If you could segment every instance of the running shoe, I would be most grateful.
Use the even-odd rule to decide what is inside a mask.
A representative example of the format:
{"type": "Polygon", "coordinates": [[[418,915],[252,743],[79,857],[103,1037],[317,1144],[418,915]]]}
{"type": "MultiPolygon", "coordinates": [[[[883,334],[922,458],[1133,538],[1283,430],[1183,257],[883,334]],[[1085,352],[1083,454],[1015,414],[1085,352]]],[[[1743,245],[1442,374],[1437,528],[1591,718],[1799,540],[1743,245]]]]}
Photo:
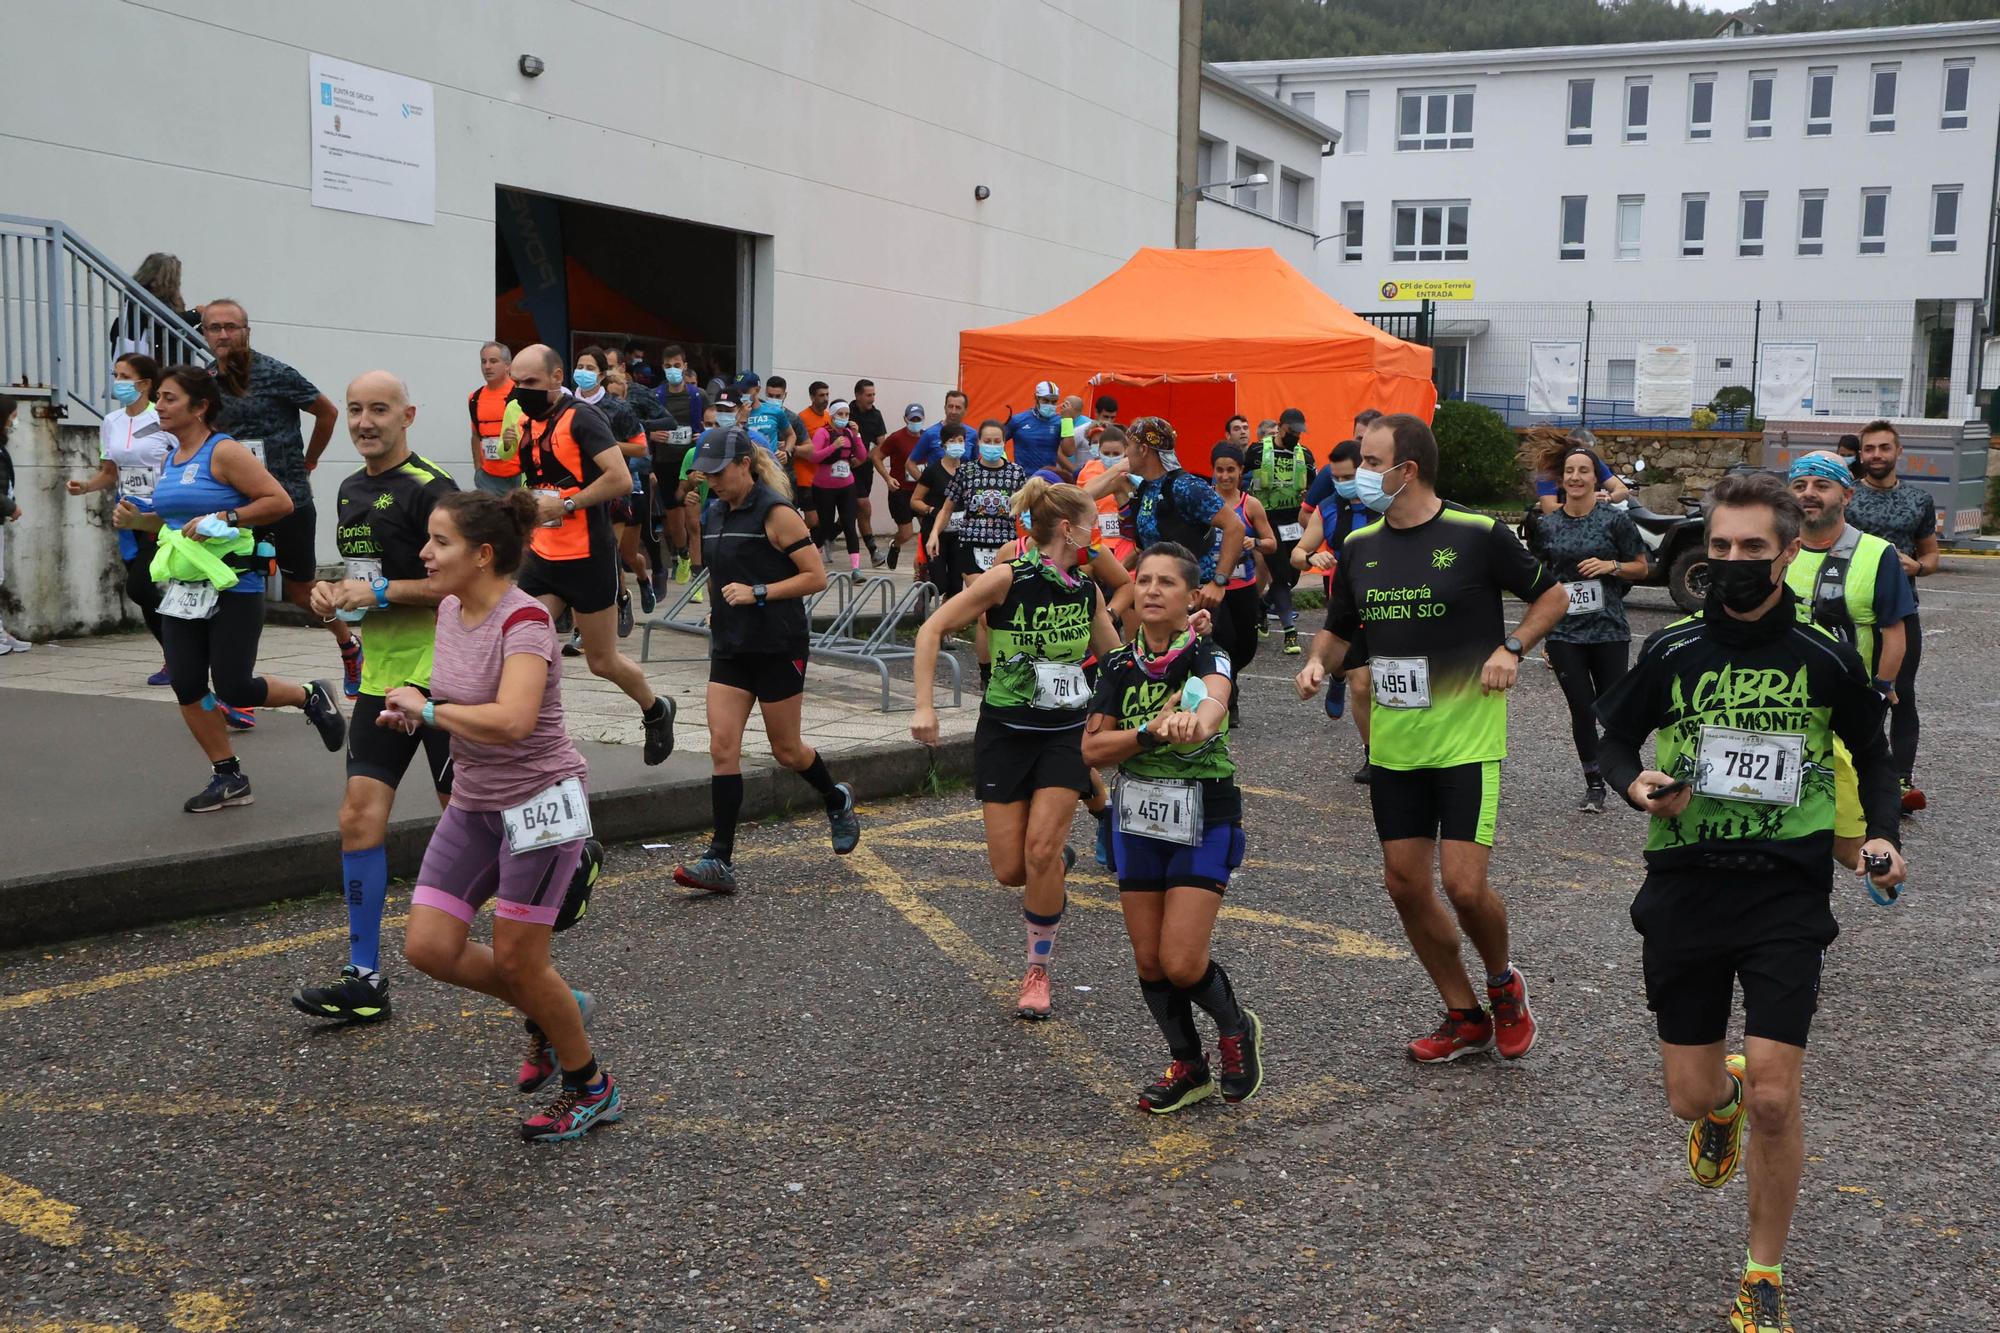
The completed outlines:
{"type": "Polygon", "coordinates": [[[693,591],[690,600],[691,604],[702,604],[705,600],[706,585],[693,591]]]}
{"type": "Polygon", "coordinates": [[[1347,687],[1344,675],[1337,674],[1327,681],[1325,708],[1326,716],[1332,720],[1339,720],[1345,715],[1347,703],[1347,687]]]}
{"type": "Polygon", "coordinates": [[[634,616],[630,592],[621,587],[617,601],[617,617],[616,621],[618,637],[622,638],[629,637],[634,627],[634,616]]]}
{"type": "Polygon", "coordinates": [[[1443,1063],[1492,1050],[1494,1043],[1493,1025],[1483,1010],[1462,1010],[1450,1009],[1434,1033],[1408,1043],[1408,1051],[1411,1058],[1420,1063],[1443,1063]]]}
{"type": "Polygon", "coordinates": [[[884,559],[875,546],[868,546],[868,555],[871,567],[877,569],[883,568],[885,563],[884,559]]]}
{"type": "Polygon", "coordinates": [[[1141,1108],[1157,1115],[1172,1113],[1209,1097],[1217,1090],[1205,1060],[1195,1062],[1174,1060],[1160,1078],[1140,1092],[1138,1102],[1141,1108]]]}
{"type": "Polygon", "coordinates": [[[1224,1102],[1232,1105],[1246,1101],[1257,1093],[1263,1081],[1261,1050],[1263,1031],[1261,1021],[1254,1012],[1244,1009],[1246,1028],[1239,1035],[1219,1037],[1218,1044],[1221,1068],[1220,1083],[1224,1102]]]}
{"type": "Polygon", "coordinates": [[[257,726],[254,710],[237,707],[223,703],[210,692],[202,702],[202,707],[206,710],[219,712],[223,717],[228,728],[237,731],[247,731],[257,726]]]}
{"type": "Polygon", "coordinates": [[[665,696],[655,696],[665,707],[663,713],[658,719],[642,719],[644,734],[643,760],[647,766],[656,766],[664,762],[672,754],[675,742],[674,729],[674,720],[677,714],[677,706],[673,700],[665,696]]]}
{"type": "Polygon", "coordinates": [[[901,543],[892,543],[887,558],[887,567],[894,571],[898,566],[901,548],[901,543]]]}
{"type": "Polygon", "coordinates": [[[529,1142],[556,1142],[578,1139],[600,1125],[615,1122],[622,1118],[622,1101],[615,1081],[608,1071],[602,1075],[598,1088],[594,1091],[564,1088],[545,1109],[524,1119],[521,1126],[522,1139],[529,1142]]]}
{"type": "Polygon", "coordinates": [[[1267,615],[1258,619],[1255,626],[1255,632],[1259,638],[1269,637],[1270,629],[1269,619],[1267,615]]]}
{"type": "MultiPolygon", "coordinates": [[[[857,584],[864,581],[865,576],[859,567],[854,567],[849,573],[850,581],[857,584]]],[[[881,563],[879,557],[873,557],[875,566],[879,567],[881,563]]]]}
{"type": "Polygon", "coordinates": [[[342,969],[340,981],[329,987],[301,987],[292,994],[291,1003],[297,1009],[313,1017],[353,1023],[370,1023],[384,1020],[392,1016],[386,978],[378,974],[372,982],[362,976],[359,969],[350,964],[342,969]]]}
{"type": "Polygon", "coordinates": [[[1925,793],[1920,789],[1915,788],[1910,778],[1905,777],[1900,780],[1901,800],[1901,810],[1905,816],[1928,807],[1925,793]]]}
{"type": "Polygon", "coordinates": [[[672,876],[679,885],[722,895],[734,894],[737,890],[737,882],[730,862],[715,856],[712,851],[690,864],[677,866],[672,876]]]}
{"type": "Polygon", "coordinates": [[[343,669],[342,692],[349,700],[357,698],[360,691],[365,652],[362,642],[357,636],[341,646],[340,651],[343,669]]]}
{"type": "Polygon", "coordinates": [[[685,584],[691,581],[691,564],[689,556],[683,555],[676,559],[672,581],[685,584]]]}
{"type": "Polygon", "coordinates": [[[330,752],[338,752],[345,742],[346,724],[329,685],[323,681],[313,681],[305,687],[306,696],[302,709],[307,719],[317,730],[326,749],[330,752]]]}
{"type": "Polygon", "coordinates": [[[572,611],[566,607],[558,616],[556,622],[556,630],[559,635],[568,635],[573,634],[575,630],[574,617],[572,611]]]}
{"type": "Polygon", "coordinates": [[[591,896],[602,872],[603,862],[603,845],[594,838],[586,838],[578,865],[567,888],[563,904],[552,926],[553,932],[560,933],[573,927],[587,915],[591,896]]]}
{"type": "Polygon", "coordinates": [[[1364,746],[1363,761],[1361,765],[1353,774],[1351,780],[1358,784],[1367,784],[1371,782],[1374,774],[1374,770],[1369,758],[1368,748],[1364,746]]]}
{"type": "Polygon", "coordinates": [[[1717,1119],[1713,1111],[1690,1124],[1687,1136],[1688,1167],[1693,1180],[1704,1188],[1718,1189],[1727,1184],[1736,1172],[1740,1162],[1742,1137],[1746,1114],[1743,1083],[1745,1060],[1739,1053],[1726,1057],[1725,1066],[1736,1087],[1736,1110],[1727,1119],[1717,1119]]]}
{"type": "Polygon", "coordinates": [[[844,804],[841,810],[829,814],[831,844],[836,855],[845,855],[853,851],[860,841],[861,831],[854,794],[849,784],[839,783],[835,789],[843,795],[844,804]]]}
{"type": "Polygon", "coordinates": [[[29,651],[35,646],[32,642],[24,640],[12,635],[11,632],[0,631],[0,638],[4,638],[9,651],[17,653],[25,653],[29,651]]]}
{"type": "Polygon", "coordinates": [[[640,610],[642,614],[651,615],[656,608],[658,597],[652,578],[640,578],[638,582],[640,610]]]}
{"type": "Polygon", "coordinates": [[[1503,986],[1496,988],[1489,986],[1494,1048],[1503,1060],[1519,1060],[1533,1048],[1537,1034],[1537,1024],[1529,1005],[1524,979],[1517,968],[1510,968],[1509,979],[1503,986]]]}
{"type": "Polygon", "coordinates": [[[1579,803],[1579,810],[1584,813],[1600,814],[1604,812],[1608,793],[1607,785],[1602,780],[1592,780],[1587,783],[1585,792],[1579,803]]]}
{"type": "Polygon", "coordinates": [[[583,655],[583,651],[580,644],[580,633],[571,631],[567,640],[561,648],[561,655],[566,658],[575,658],[583,655]]]}
{"type": "MultiPolygon", "coordinates": [[[[525,1095],[536,1091],[560,1071],[553,1049],[546,1036],[532,1020],[523,1020],[528,1040],[528,1051],[516,1073],[516,1088],[525,1095]]],[[[597,1003],[592,994],[571,988],[578,1004],[585,1030],[589,1031],[597,1003]]]]}
{"type": "Polygon", "coordinates": [[[1300,655],[1301,649],[1297,628],[1288,628],[1284,630],[1283,645],[1283,652],[1287,655],[1300,655]]]}
{"type": "Polygon", "coordinates": [[[1788,1315],[1782,1286],[1760,1275],[1754,1281],[1746,1273],[1729,1320],[1735,1333],[1796,1333],[1788,1315]]]}
{"type": "Polygon", "coordinates": [[[11,642],[0,636],[0,655],[6,655],[14,652],[11,642]]]}
{"type": "Polygon", "coordinates": [[[239,773],[235,775],[213,774],[204,790],[184,803],[184,811],[190,813],[207,813],[233,806],[241,806],[255,803],[248,778],[239,773]]]}
{"type": "Polygon", "coordinates": [[[1017,1003],[1017,1017],[1029,1020],[1045,1020],[1051,1016],[1051,986],[1047,967],[1037,962],[1029,967],[1022,982],[1017,1003]]]}
{"type": "Polygon", "coordinates": [[[150,686],[158,687],[167,685],[171,683],[171,674],[168,668],[164,664],[160,669],[148,677],[146,683],[150,686]]]}

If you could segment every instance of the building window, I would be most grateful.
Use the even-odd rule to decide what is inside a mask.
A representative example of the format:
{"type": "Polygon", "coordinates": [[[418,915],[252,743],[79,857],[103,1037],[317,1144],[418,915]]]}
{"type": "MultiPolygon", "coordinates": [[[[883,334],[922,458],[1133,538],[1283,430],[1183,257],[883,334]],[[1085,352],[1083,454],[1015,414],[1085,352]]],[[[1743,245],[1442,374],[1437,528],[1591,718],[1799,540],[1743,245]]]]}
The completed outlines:
{"type": "Polygon", "coordinates": [[[1805,130],[1807,137],[1823,137],[1832,134],[1832,124],[1835,69],[1831,67],[1816,67],[1808,71],[1807,113],[1805,130]]]}
{"type": "MultiPolygon", "coordinates": [[[[1267,212],[1266,206],[1268,186],[1239,188],[1229,191],[1232,201],[1239,206],[1256,212],[1267,212]]],[[[1231,178],[1240,179],[1259,173],[1270,174],[1271,163],[1239,149],[1235,156],[1235,168],[1231,178]]]]}
{"type": "Polygon", "coordinates": [[[1961,185],[1934,186],[1932,197],[1930,247],[1930,253],[1956,253],[1958,246],[1958,217],[1961,185]]]}
{"type": "Polygon", "coordinates": [[[1469,88],[1400,90],[1397,147],[1399,151],[1426,151],[1452,149],[1470,149],[1473,145],[1473,90],[1469,88]]]}
{"type": "Polygon", "coordinates": [[[1226,152],[1220,141],[1203,136],[1198,143],[1197,183],[1210,186],[1202,192],[1204,197],[1220,200],[1225,196],[1218,182],[1224,179],[1223,164],[1226,159],[1226,152]]]}
{"type": "Polygon", "coordinates": [[[1636,359],[1626,358],[1614,358],[1607,361],[1607,385],[1611,399],[1615,402],[1630,402],[1634,400],[1636,388],[1636,359]]]}
{"type": "Polygon", "coordinates": [[[1739,257],[1762,257],[1765,252],[1765,225],[1767,197],[1766,192],[1744,192],[1740,197],[1739,220],[1739,257]]]}
{"type": "Polygon", "coordinates": [[[1342,242],[1341,257],[1343,262],[1360,262],[1363,256],[1364,222],[1365,211],[1364,204],[1358,201],[1343,202],[1341,210],[1342,226],[1342,242]]]}
{"type": "Polygon", "coordinates": [[[1561,198],[1559,228],[1559,260],[1580,260],[1585,258],[1585,233],[1587,202],[1586,196],[1566,196],[1561,198]]]}
{"type": "Polygon", "coordinates": [[[1688,194],[1682,196],[1681,256],[1686,257],[1699,257],[1705,254],[1707,194],[1688,194]]]}
{"type": "Polygon", "coordinates": [[[1311,182],[1306,178],[1287,169],[1280,172],[1278,200],[1280,220],[1293,225],[1303,227],[1310,227],[1313,214],[1313,203],[1311,193],[1311,182]]]}
{"type": "Polygon", "coordinates": [[[1970,75],[1973,63],[1970,59],[1946,60],[1944,67],[1943,103],[1940,128],[1944,130],[1958,130],[1967,128],[1970,75]]]}
{"type": "Polygon", "coordinates": [[[1392,260],[1402,262],[1445,261],[1464,260],[1469,257],[1468,236],[1469,200],[1445,201],[1397,201],[1394,206],[1395,227],[1392,260]]]}
{"type": "Polygon", "coordinates": [[[1886,216],[1890,192],[1888,188],[1866,188],[1861,191],[1862,207],[1859,253],[1865,255],[1886,253],[1886,216]]]}
{"type": "Polygon", "coordinates": [[[1644,196],[1619,196],[1617,209],[1616,256],[1618,260],[1637,260],[1640,256],[1644,196]]]}
{"type": "Polygon", "coordinates": [[[1769,139],[1772,135],[1772,115],[1775,75],[1774,70],[1756,70],[1749,73],[1747,139],[1769,139]]]}
{"type": "Polygon", "coordinates": [[[1824,253],[1824,233],[1826,192],[1822,190],[1802,190],[1799,199],[1797,254],[1801,256],[1816,256],[1824,253]]]}
{"type": "Polygon", "coordinates": [[[1315,115],[1316,99],[1316,93],[1312,91],[1295,91],[1290,94],[1290,101],[1293,108],[1306,116],[1311,116],[1315,115]]]}
{"type": "Polygon", "coordinates": [[[1369,134],[1369,93],[1365,90],[1350,90],[1345,93],[1343,136],[1341,146],[1346,154],[1366,153],[1369,134]]]}
{"type": "Polygon", "coordinates": [[[1642,143],[1647,141],[1649,129],[1650,95],[1650,77],[1627,78],[1625,86],[1625,110],[1624,141],[1628,143],[1642,143]]]}
{"type": "Polygon", "coordinates": [[[1688,125],[1687,136],[1690,141],[1712,139],[1715,76],[1711,74],[1695,74],[1690,76],[1688,125]]]}
{"type": "Polygon", "coordinates": [[[1592,143],[1592,121],[1594,81],[1590,79],[1569,80],[1567,106],[1567,131],[1566,144],[1571,146],[1586,145],[1592,143]]]}
{"type": "Polygon", "coordinates": [[[1892,132],[1895,127],[1896,94],[1899,66],[1895,64],[1879,64],[1871,67],[1871,97],[1868,129],[1870,133],[1892,132]]]}

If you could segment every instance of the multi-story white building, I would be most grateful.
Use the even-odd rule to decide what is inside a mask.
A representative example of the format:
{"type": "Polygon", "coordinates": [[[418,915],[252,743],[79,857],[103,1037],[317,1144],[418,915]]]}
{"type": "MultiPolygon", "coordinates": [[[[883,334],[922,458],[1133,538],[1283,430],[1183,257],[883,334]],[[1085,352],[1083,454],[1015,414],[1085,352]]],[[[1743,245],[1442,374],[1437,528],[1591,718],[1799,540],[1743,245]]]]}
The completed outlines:
{"type": "Polygon", "coordinates": [[[1476,299],[1440,305],[1437,330],[1441,387],[1521,412],[1535,340],[1589,342],[1582,366],[1591,411],[1645,395],[1649,348],[1682,348],[1695,404],[1776,364],[1809,381],[1799,396],[1817,413],[1969,416],[1992,307],[1996,140],[2000,133],[2000,21],[1651,43],[1232,63],[1226,71],[1343,131],[1320,188],[1315,278],[1341,301],[1363,311],[1385,308],[1383,284],[1469,279],[1476,299]]]}
{"type": "Polygon", "coordinates": [[[1186,188],[1202,187],[1196,210],[1196,247],[1208,249],[1267,246],[1309,275],[1313,270],[1322,169],[1339,140],[1339,131],[1319,121],[1298,99],[1277,99],[1210,64],[1203,64],[1200,78],[1198,178],[1186,188]],[[1263,185],[1235,184],[1261,175],[1267,179],[1263,185]]]}

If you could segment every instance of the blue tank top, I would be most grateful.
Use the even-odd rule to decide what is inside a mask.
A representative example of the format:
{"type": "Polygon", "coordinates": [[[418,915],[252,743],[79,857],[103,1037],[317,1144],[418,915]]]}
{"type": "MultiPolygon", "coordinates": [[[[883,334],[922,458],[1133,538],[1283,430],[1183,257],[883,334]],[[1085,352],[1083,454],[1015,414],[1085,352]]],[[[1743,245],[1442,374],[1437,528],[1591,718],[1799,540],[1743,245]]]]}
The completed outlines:
{"type": "MultiPolygon", "coordinates": [[[[216,478],[212,469],[212,453],[217,442],[234,437],[218,432],[210,435],[190,460],[180,464],[174,461],[178,446],[163,460],[154,498],[154,508],[165,525],[179,529],[190,520],[208,514],[243,508],[251,502],[248,496],[216,478]]],[[[230,592],[263,593],[265,582],[263,573],[244,573],[230,592]]]]}

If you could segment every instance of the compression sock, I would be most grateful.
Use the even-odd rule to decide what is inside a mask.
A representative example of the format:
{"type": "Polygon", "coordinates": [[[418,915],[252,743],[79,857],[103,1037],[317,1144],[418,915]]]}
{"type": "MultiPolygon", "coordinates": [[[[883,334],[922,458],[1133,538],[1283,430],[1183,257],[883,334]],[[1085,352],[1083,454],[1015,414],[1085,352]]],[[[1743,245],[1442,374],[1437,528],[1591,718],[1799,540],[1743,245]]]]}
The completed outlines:
{"type": "Polygon", "coordinates": [[[343,851],[341,859],[350,934],[350,964],[371,978],[378,970],[381,927],[389,875],[385,845],[357,851],[343,851]]]}
{"type": "Polygon", "coordinates": [[[215,775],[234,778],[241,776],[240,760],[235,755],[221,760],[214,761],[212,768],[215,775]]]}
{"type": "Polygon", "coordinates": [[[1746,1249],[1746,1262],[1744,1276],[1744,1281],[1754,1281],[1760,1279],[1768,1280],[1775,1285],[1782,1286],[1782,1262],[1776,1265],[1761,1265],[1751,1258],[1746,1249]]]}
{"type": "Polygon", "coordinates": [[[1182,995],[1208,1013],[1215,1022],[1220,1036],[1237,1036],[1244,1030],[1245,1020],[1227,976],[1221,967],[1212,961],[1202,979],[1193,986],[1180,988],[1182,995]]]}
{"type": "Polygon", "coordinates": [[[711,775],[711,795],[714,830],[710,846],[710,854],[726,863],[733,860],[734,840],[744,793],[744,783],[741,773],[711,775]]]}
{"type": "Polygon", "coordinates": [[[838,789],[821,755],[815,750],[812,763],[799,774],[821,795],[829,812],[836,813],[845,807],[846,796],[838,789]]]}
{"type": "MultiPolygon", "coordinates": [[[[860,565],[860,556],[858,552],[852,552],[848,555],[851,570],[858,572],[860,565]]],[[[871,547],[871,555],[874,553],[871,547]]]]}
{"type": "Polygon", "coordinates": [[[594,1056],[584,1065],[575,1070],[563,1070],[561,1075],[563,1085],[566,1090],[579,1091],[594,1090],[601,1081],[601,1070],[594,1056]]]}
{"type": "Polygon", "coordinates": [[[1024,910],[1023,915],[1026,927],[1027,943],[1027,960],[1030,965],[1040,964],[1046,968],[1050,963],[1058,924],[1063,916],[1060,911],[1050,917],[1024,910]]]}
{"type": "Polygon", "coordinates": [[[1291,589],[1283,584],[1275,584],[1271,592],[1271,603],[1277,609],[1282,627],[1288,630],[1296,628],[1297,614],[1293,606],[1291,589]]]}
{"type": "Polygon", "coordinates": [[[1171,1055],[1177,1060],[1198,1063],[1202,1060],[1202,1045],[1192,1017],[1192,1006],[1186,994],[1166,979],[1152,980],[1141,978],[1140,986],[1148,1008],[1167,1041],[1171,1055]]]}

